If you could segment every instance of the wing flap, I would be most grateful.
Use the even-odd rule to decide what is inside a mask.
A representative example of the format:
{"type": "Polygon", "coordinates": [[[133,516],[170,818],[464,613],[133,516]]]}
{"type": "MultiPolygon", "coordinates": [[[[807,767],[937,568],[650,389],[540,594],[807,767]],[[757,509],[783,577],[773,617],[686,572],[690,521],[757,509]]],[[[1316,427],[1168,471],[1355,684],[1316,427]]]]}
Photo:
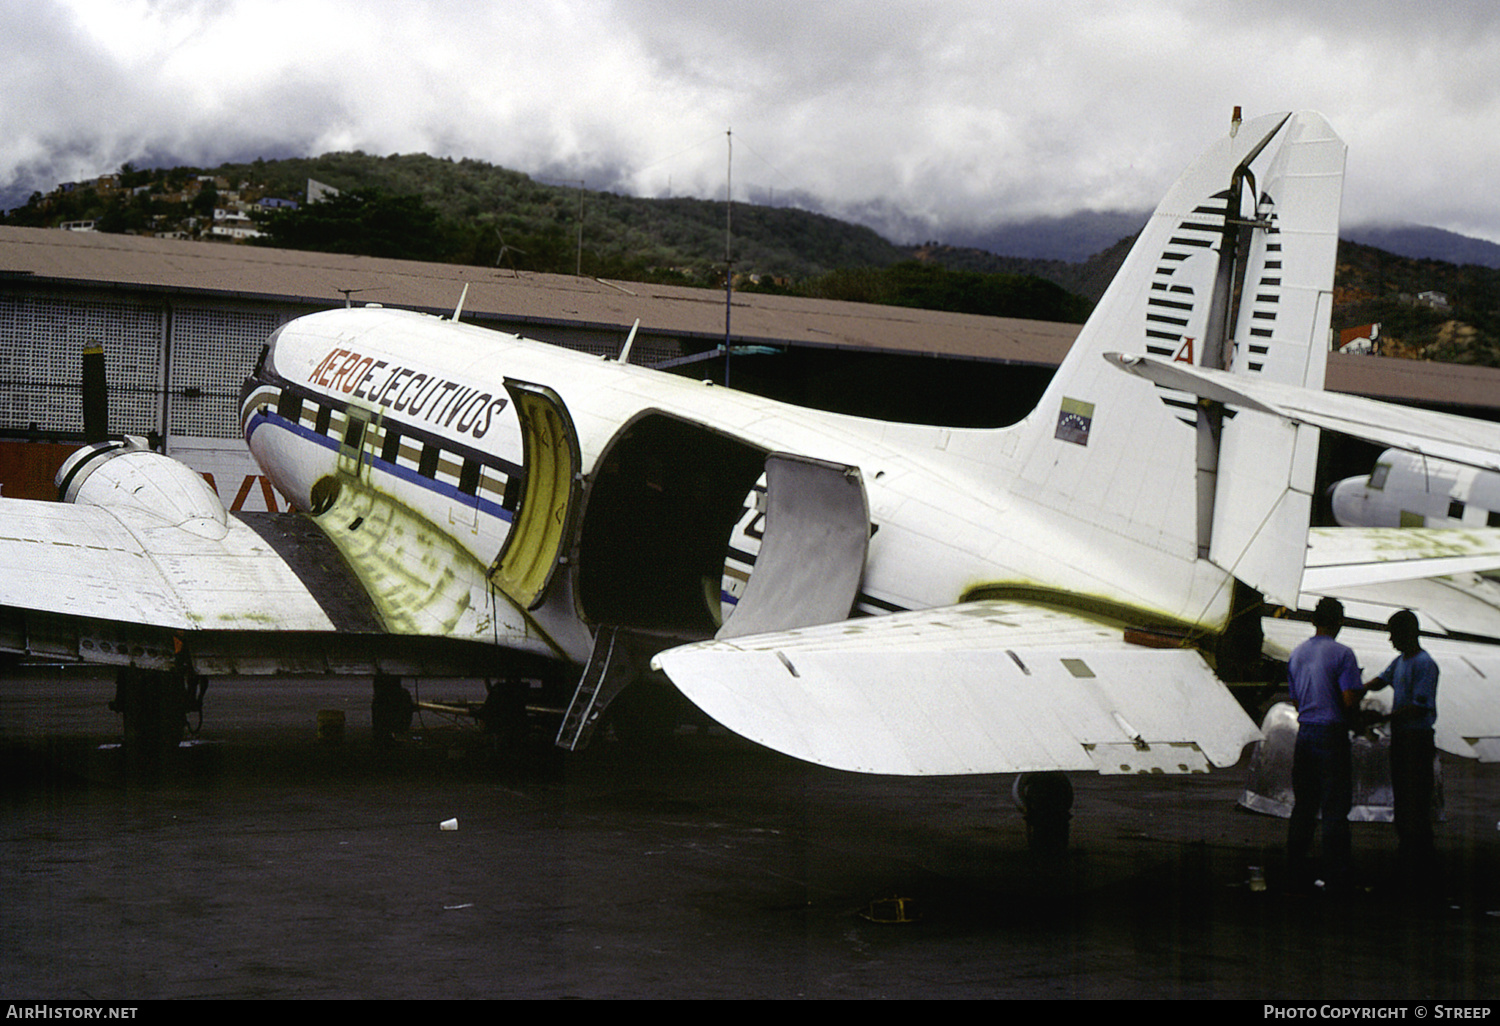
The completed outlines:
{"type": "Polygon", "coordinates": [[[1124,642],[1121,630],[1070,612],[1013,602],[989,601],[676,648],[653,660],[695,704],[728,728],[771,748],[811,762],[858,772],[904,775],[974,774],[1057,769],[1109,772],[1193,772],[1233,763],[1260,733],[1194,650],[1141,648],[1124,642]]]}

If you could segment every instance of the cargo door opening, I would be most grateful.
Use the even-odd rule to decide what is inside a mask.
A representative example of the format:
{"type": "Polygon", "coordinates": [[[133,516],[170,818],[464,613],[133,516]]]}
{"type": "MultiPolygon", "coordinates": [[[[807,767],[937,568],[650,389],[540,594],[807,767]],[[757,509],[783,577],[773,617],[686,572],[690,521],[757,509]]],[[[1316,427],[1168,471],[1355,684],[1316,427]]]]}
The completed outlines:
{"type": "Polygon", "coordinates": [[[765,469],[766,451],[698,424],[650,411],[623,427],[599,458],[586,497],[578,548],[577,595],[583,614],[589,621],[705,639],[718,629],[719,591],[730,534],[743,511],[743,501],[765,469]]]}

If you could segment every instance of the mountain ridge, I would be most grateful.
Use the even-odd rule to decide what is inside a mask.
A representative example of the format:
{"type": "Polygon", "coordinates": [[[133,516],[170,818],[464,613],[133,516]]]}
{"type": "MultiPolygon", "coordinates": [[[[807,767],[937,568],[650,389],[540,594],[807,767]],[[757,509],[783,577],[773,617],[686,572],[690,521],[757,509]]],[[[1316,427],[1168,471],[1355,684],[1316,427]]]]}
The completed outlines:
{"type": "MultiPolygon", "coordinates": [[[[206,170],[187,165],[142,171],[126,165],[120,173],[158,180],[191,172],[258,178],[269,189],[291,198],[304,192],[306,178],[326,179],[337,188],[376,187],[388,192],[419,195],[449,217],[481,218],[486,212],[498,225],[499,211],[481,209],[485,178],[509,183],[505,189],[491,189],[492,199],[531,186],[532,199],[547,193],[562,215],[575,206],[580,190],[474,159],[433,158],[422,153],[377,157],[357,151],[339,151],[316,156],[227,162],[206,170]]],[[[795,211],[869,233],[864,244],[891,247],[887,260],[894,251],[915,251],[930,244],[915,239],[932,237],[936,246],[980,250],[1006,258],[1082,263],[1114,246],[1120,239],[1138,233],[1150,211],[1082,211],[1068,215],[1000,221],[986,225],[959,224],[937,229],[922,225],[884,203],[839,208],[803,192],[784,192],[780,204],[736,201],[736,209],[795,211]]],[[[1345,224],[1341,236],[1405,257],[1500,268],[1500,244],[1443,229],[1413,224],[1345,224]]],[[[606,197],[627,203],[704,205],[722,212],[724,201],[689,197],[641,197],[585,188],[584,199],[606,197]]],[[[64,185],[1,214],[6,223],[24,223],[16,218],[39,200],[55,197],[64,185]]],[[[722,262],[722,246],[707,247],[722,262]]],[[[780,273],[786,269],[767,268],[768,273],[780,273]]]]}

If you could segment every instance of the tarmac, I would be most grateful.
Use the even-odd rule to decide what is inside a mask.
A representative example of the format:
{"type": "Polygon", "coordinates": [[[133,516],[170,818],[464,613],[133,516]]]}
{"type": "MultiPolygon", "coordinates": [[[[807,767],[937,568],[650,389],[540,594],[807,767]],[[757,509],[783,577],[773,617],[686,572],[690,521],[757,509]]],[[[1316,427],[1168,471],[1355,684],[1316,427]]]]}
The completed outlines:
{"type": "MultiPolygon", "coordinates": [[[[0,995],[9,1000],[139,1000],[185,998],[1033,998],[1432,1001],[1491,1003],[1500,980],[1500,767],[1444,757],[1446,820],[1439,828],[1439,897],[1419,900],[1398,877],[1390,824],[1353,824],[1359,891],[1349,899],[1289,895],[1283,887],[1285,821],[1238,809],[1250,753],[1235,767],[1196,777],[1072,777],[1076,793],[1070,849],[1050,859],[1030,855],[1008,777],[880,778],[832,771],[781,757],[705,724],[647,746],[602,738],[586,753],[562,756],[538,738],[521,760],[458,719],[423,712],[411,737],[382,752],[370,744],[367,682],[216,680],[197,736],[171,754],[162,779],[149,783],[127,771],[109,677],[55,669],[23,672],[0,683],[0,995]],[[318,710],[345,712],[343,742],[317,739],[318,710]]],[[[472,684],[420,681],[420,699],[480,699],[472,684]]]]}

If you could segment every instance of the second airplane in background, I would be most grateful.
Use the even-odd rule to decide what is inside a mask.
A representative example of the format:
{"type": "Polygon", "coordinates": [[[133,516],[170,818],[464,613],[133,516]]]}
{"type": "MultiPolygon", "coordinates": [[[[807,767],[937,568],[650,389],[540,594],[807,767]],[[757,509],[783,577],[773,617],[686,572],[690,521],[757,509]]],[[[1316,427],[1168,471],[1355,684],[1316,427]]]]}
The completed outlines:
{"type": "Polygon", "coordinates": [[[1392,449],[1383,452],[1368,475],[1348,478],[1336,483],[1328,493],[1336,523],[1348,527],[1369,527],[1500,528],[1500,473],[1392,449]]]}

